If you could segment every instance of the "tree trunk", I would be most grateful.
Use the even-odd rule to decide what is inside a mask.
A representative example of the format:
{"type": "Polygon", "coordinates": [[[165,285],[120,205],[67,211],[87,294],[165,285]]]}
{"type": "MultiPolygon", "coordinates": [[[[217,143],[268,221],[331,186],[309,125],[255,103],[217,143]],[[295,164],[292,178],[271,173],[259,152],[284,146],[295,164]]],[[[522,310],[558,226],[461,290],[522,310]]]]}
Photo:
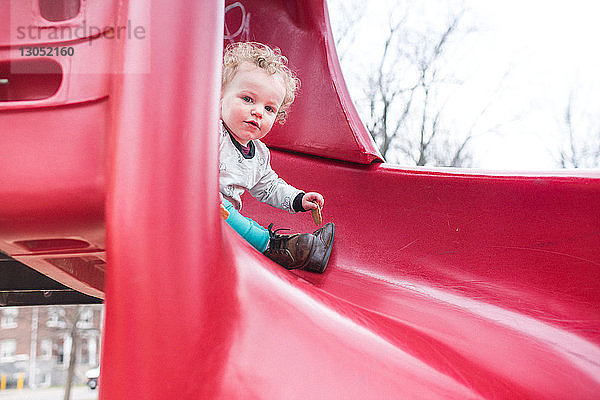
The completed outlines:
{"type": "Polygon", "coordinates": [[[77,318],[73,325],[71,332],[71,338],[72,340],[67,377],[65,385],[64,400],[70,400],[72,383],[73,381],[76,363],[76,354],[78,338],[77,331],[77,318]]]}

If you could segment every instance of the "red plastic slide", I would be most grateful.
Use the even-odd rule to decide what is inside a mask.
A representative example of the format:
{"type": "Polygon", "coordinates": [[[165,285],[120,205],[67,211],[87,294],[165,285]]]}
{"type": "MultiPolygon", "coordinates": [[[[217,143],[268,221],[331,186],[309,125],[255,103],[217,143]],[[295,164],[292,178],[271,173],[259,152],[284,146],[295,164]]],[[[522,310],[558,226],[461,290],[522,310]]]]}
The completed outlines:
{"type": "MultiPolygon", "coordinates": [[[[594,399],[600,392],[600,172],[508,175],[464,170],[404,169],[383,163],[351,103],[340,72],[323,0],[161,1],[117,1],[83,0],[72,27],[94,15],[115,27],[143,27],[144,38],[109,35],[60,42],[60,46],[88,46],[88,57],[57,59],[63,75],[57,93],[43,99],[0,100],[0,144],[5,150],[0,175],[0,251],[76,290],[106,299],[106,318],[100,389],[100,399],[518,399],[594,399]],[[321,275],[284,269],[263,257],[220,221],[218,209],[217,134],[222,45],[238,40],[256,40],[280,47],[302,79],[302,90],[285,125],[274,128],[266,140],[272,151],[274,170],[295,186],[324,193],[323,221],[336,223],[335,243],[328,269],[321,275]],[[83,74],[88,63],[95,63],[97,74],[83,74]],[[110,59],[97,52],[111,48],[110,59]]],[[[259,222],[306,232],[315,229],[309,214],[290,215],[246,197],[243,212],[259,222]]],[[[19,43],[0,30],[0,64],[19,57],[19,43]]],[[[25,23],[29,5],[12,13],[12,23],[25,23]]]]}

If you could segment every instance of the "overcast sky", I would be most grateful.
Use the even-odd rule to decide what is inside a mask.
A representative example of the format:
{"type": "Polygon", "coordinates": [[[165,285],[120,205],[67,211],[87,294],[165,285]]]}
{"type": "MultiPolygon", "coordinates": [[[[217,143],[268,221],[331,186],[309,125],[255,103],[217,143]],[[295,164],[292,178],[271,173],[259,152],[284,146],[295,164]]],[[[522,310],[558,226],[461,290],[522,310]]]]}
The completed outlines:
{"type": "MultiPolygon", "coordinates": [[[[486,115],[490,125],[496,125],[495,120],[505,122],[494,134],[489,134],[473,141],[474,166],[478,168],[508,170],[551,170],[557,168],[555,157],[558,142],[564,134],[562,119],[569,96],[573,93],[578,112],[585,115],[580,118],[600,131],[600,21],[600,1],[592,0],[555,1],[551,0],[432,0],[422,1],[404,0],[412,4],[413,22],[432,25],[445,23],[448,9],[462,3],[468,11],[463,22],[474,30],[466,36],[455,56],[453,67],[464,80],[459,90],[454,88],[452,113],[456,129],[466,129],[479,109],[493,97],[492,104],[486,115]]],[[[344,55],[343,70],[353,98],[361,96],[360,89],[354,82],[352,76],[358,74],[371,53],[376,58],[379,48],[372,43],[382,43],[388,16],[393,13],[395,0],[374,0],[364,3],[364,14],[357,25],[357,35],[353,43],[358,57],[344,55]]],[[[332,24],[336,23],[335,9],[342,0],[329,0],[332,24]]]]}

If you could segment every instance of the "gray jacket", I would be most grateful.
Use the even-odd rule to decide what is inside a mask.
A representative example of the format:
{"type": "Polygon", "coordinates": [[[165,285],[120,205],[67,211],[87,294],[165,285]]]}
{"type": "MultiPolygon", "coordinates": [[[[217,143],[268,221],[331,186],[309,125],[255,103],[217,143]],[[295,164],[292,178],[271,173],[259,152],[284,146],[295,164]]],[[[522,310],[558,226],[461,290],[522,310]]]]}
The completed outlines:
{"type": "Polygon", "coordinates": [[[292,213],[296,212],[293,202],[302,191],[288,184],[275,173],[270,166],[270,153],[267,147],[259,140],[254,140],[249,143],[251,147],[250,154],[245,155],[237,143],[221,122],[220,127],[219,152],[219,184],[221,194],[232,203],[238,211],[242,208],[241,196],[246,189],[255,198],[272,206],[292,213]]]}

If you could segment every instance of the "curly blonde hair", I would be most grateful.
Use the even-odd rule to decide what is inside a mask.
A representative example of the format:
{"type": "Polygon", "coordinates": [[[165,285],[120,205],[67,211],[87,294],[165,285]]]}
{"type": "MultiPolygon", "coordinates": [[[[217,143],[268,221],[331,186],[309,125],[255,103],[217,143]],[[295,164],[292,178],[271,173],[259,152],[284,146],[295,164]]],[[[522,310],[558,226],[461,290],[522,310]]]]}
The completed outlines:
{"type": "Polygon", "coordinates": [[[249,62],[264,70],[271,75],[277,75],[282,78],[282,82],[285,88],[285,95],[281,106],[277,113],[276,120],[282,124],[285,122],[288,112],[289,107],[293,102],[300,85],[300,80],[292,70],[286,65],[288,61],[286,57],[282,55],[279,48],[272,48],[264,44],[256,42],[238,42],[227,45],[224,55],[221,91],[234,79],[240,65],[245,62],[249,62]]]}

